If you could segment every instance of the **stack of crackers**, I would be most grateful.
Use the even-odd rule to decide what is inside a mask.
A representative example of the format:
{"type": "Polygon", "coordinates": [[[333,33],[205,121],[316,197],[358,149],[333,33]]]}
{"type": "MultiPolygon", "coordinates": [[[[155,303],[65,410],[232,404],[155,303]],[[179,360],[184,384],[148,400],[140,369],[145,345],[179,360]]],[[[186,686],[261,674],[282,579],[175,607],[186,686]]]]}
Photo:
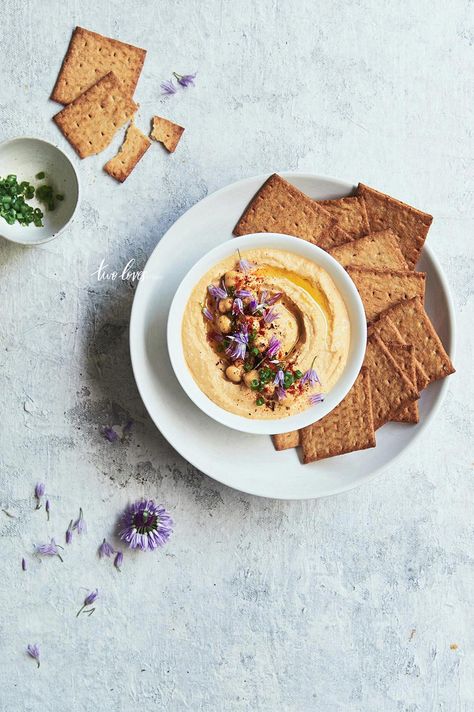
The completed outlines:
{"type": "Polygon", "coordinates": [[[432,221],[432,216],[365,185],[359,184],[354,195],[334,200],[315,201],[274,173],[264,184],[249,204],[234,229],[235,235],[263,232],[278,232],[302,238],[326,250],[345,268],[357,287],[364,305],[368,324],[368,341],[363,367],[348,395],[330,414],[302,430],[273,436],[275,448],[281,450],[301,446],[303,463],[308,463],[329,457],[376,446],[375,431],[390,421],[416,424],[419,420],[418,401],[421,391],[431,383],[454,372],[454,368],[424,308],[425,274],[414,271],[432,221]]]}
{"type": "MultiPolygon", "coordinates": [[[[101,35],[77,26],[74,31],[56,83],[50,98],[66,106],[52,118],[81,158],[99,153],[109,145],[117,131],[127,122],[131,121],[123,144],[118,154],[105,164],[104,170],[121,183],[125,181],[152,143],[132,122],[139,105],[132,98],[145,61],[146,50],[101,35]]],[[[162,117],[154,116],[151,137],[161,142],[170,153],[175,150],[184,128],[162,117]]]]}

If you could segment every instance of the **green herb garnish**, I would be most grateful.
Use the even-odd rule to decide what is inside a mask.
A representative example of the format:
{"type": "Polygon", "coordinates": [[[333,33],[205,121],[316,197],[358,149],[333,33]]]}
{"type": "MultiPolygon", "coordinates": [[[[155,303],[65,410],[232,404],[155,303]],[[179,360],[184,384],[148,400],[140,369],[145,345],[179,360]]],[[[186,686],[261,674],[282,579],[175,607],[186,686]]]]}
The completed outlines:
{"type": "Polygon", "coordinates": [[[41,171],[42,172],[37,173],[35,177],[36,177],[37,180],[41,180],[45,178],[45,173],[41,171]]]}
{"type": "Polygon", "coordinates": [[[263,397],[258,397],[256,400],[256,404],[257,406],[261,406],[263,405],[265,401],[263,397]]]}
{"type": "Polygon", "coordinates": [[[290,387],[294,384],[294,377],[292,373],[288,371],[287,370],[284,374],[284,386],[286,389],[290,387]]]}
{"type": "Polygon", "coordinates": [[[38,227],[42,226],[43,212],[38,208],[34,208],[25,202],[25,198],[28,199],[32,198],[34,194],[34,187],[26,181],[18,183],[16,175],[10,174],[4,179],[0,179],[0,215],[10,226],[17,222],[22,225],[27,226],[32,223],[38,227]]]}

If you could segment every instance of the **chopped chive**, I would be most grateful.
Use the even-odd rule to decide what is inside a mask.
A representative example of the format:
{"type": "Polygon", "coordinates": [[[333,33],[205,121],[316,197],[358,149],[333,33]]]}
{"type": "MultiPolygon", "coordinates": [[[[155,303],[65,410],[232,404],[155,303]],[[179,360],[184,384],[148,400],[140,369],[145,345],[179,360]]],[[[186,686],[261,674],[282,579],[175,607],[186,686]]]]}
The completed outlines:
{"type": "Polygon", "coordinates": [[[35,177],[37,178],[35,179],[41,180],[45,178],[45,174],[42,170],[41,172],[37,173],[35,177]]]}

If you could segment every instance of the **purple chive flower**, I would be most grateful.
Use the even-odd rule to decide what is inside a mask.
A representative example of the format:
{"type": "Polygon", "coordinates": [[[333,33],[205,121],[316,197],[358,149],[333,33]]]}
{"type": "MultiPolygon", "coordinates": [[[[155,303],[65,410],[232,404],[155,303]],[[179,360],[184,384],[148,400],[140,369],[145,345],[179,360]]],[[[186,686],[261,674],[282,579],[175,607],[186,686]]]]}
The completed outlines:
{"type": "Polygon", "coordinates": [[[194,81],[196,77],[196,73],[192,74],[189,74],[181,75],[175,72],[173,72],[173,76],[175,77],[179,84],[185,88],[189,87],[190,86],[194,86],[194,81]]]}
{"type": "Polygon", "coordinates": [[[275,377],[274,382],[273,380],[274,385],[282,387],[284,383],[284,373],[282,369],[279,369],[276,374],[275,377]]]}
{"type": "Polygon", "coordinates": [[[101,429],[102,434],[106,440],[107,439],[110,443],[115,442],[118,440],[118,434],[112,427],[108,426],[103,426],[101,429]]]}
{"type": "Polygon", "coordinates": [[[253,296],[249,303],[249,310],[252,314],[253,313],[256,311],[257,311],[258,306],[258,302],[257,301],[253,296]]]}
{"type": "Polygon", "coordinates": [[[266,354],[268,358],[272,358],[277,355],[277,354],[281,347],[281,341],[274,336],[272,335],[270,340],[269,343],[266,354]]]}
{"type": "Polygon", "coordinates": [[[246,324],[243,324],[241,330],[233,335],[226,337],[230,342],[229,346],[225,349],[225,353],[233,360],[244,359],[248,345],[248,328],[246,324]]]}
{"type": "Polygon", "coordinates": [[[109,557],[115,553],[113,548],[108,541],[104,537],[103,541],[99,547],[98,550],[99,557],[102,558],[105,556],[109,557]]]}
{"type": "Polygon", "coordinates": [[[319,377],[314,369],[310,368],[303,375],[300,382],[303,385],[308,384],[313,387],[315,384],[320,383],[319,377]]]}
{"type": "Polygon", "coordinates": [[[98,588],[92,591],[85,597],[84,602],[82,606],[76,615],[77,618],[83,611],[90,615],[95,611],[95,607],[86,611],[85,612],[86,607],[91,605],[95,602],[99,595],[98,588]]]}
{"type": "Polygon", "coordinates": [[[208,287],[208,291],[210,295],[216,299],[223,299],[227,297],[227,291],[221,287],[213,285],[209,285],[208,287]]]}
{"type": "Polygon", "coordinates": [[[178,91],[177,90],[176,86],[173,84],[172,80],[164,80],[160,85],[162,91],[161,92],[162,95],[169,96],[174,94],[178,91]]]}
{"type": "Polygon", "coordinates": [[[278,400],[282,400],[285,399],[287,394],[286,393],[285,389],[280,386],[277,386],[275,390],[278,400]]]}
{"type": "Polygon", "coordinates": [[[42,556],[57,556],[62,562],[63,560],[59,552],[59,548],[63,548],[57,545],[54,538],[51,538],[50,542],[44,544],[36,545],[35,548],[36,553],[42,556]]]}
{"type": "Polygon", "coordinates": [[[281,297],[283,293],[281,292],[277,292],[271,297],[266,300],[267,305],[270,306],[274,305],[281,297]]]}
{"type": "Polygon", "coordinates": [[[72,542],[73,534],[73,520],[71,520],[67,530],[66,531],[65,538],[66,544],[70,544],[72,542]]]}
{"type": "Polygon", "coordinates": [[[309,401],[311,405],[315,405],[324,401],[324,394],[320,393],[316,393],[309,396],[309,401]]]}
{"type": "Polygon", "coordinates": [[[49,499],[47,499],[45,505],[45,510],[47,515],[47,519],[49,522],[50,516],[50,503],[49,499]]]}
{"type": "Polygon", "coordinates": [[[87,532],[87,526],[83,515],[83,511],[81,507],[79,511],[79,516],[75,522],[74,523],[72,529],[77,531],[79,535],[87,532]]]}
{"type": "Polygon", "coordinates": [[[265,312],[263,317],[265,324],[269,324],[276,320],[280,318],[280,314],[275,309],[271,308],[265,312]]]}
{"type": "Polygon", "coordinates": [[[252,295],[251,291],[246,289],[240,289],[235,292],[235,296],[242,299],[245,298],[250,298],[252,295]]]}
{"type": "Polygon", "coordinates": [[[233,302],[232,307],[232,314],[234,315],[243,314],[243,303],[241,298],[237,297],[233,302]]]}
{"type": "Polygon", "coordinates": [[[26,649],[27,654],[37,662],[37,666],[39,669],[40,665],[40,652],[39,645],[37,644],[29,644],[26,649]]]}
{"type": "Polygon", "coordinates": [[[37,483],[35,487],[35,490],[34,495],[37,501],[36,508],[38,510],[41,506],[40,499],[44,496],[45,492],[45,484],[43,483],[37,483]]]}
{"type": "Polygon", "coordinates": [[[213,321],[214,317],[212,313],[207,307],[203,307],[202,309],[202,313],[205,318],[210,321],[213,321]]]}
{"type": "Polygon", "coordinates": [[[169,514],[163,506],[155,504],[154,500],[141,500],[127,506],[121,518],[121,529],[119,533],[121,539],[127,543],[129,547],[134,549],[138,548],[144,551],[154,549],[165,544],[171,535],[172,531],[173,522],[169,514]]]}
{"type": "Polygon", "coordinates": [[[121,551],[117,551],[114,561],[114,566],[116,567],[118,571],[121,571],[121,566],[123,562],[123,554],[121,551]]]}
{"type": "Polygon", "coordinates": [[[247,260],[243,258],[240,258],[238,262],[239,269],[245,274],[246,274],[251,271],[254,267],[252,263],[247,260]]]}
{"type": "Polygon", "coordinates": [[[22,570],[25,571],[27,570],[27,563],[25,559],[26,558],[22,558],[21,567],[22,565],[22,570]]]}

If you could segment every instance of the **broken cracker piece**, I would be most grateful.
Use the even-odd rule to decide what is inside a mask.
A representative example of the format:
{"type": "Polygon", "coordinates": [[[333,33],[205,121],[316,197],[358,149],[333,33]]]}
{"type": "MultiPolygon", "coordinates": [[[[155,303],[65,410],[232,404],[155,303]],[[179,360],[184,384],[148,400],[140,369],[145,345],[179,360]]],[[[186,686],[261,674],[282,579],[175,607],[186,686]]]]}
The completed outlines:
{"type": "Polygon", "coordinates": [[[242,235],[261,232],[273,232],[297,236],[323,248],[327,249],[350,241],[351,237],[337,225],[335,218],[326,210],[293,185],[276,174],[272,174],[265,182],[252,199],[234,228],[234,235],[242,235]]]}
{"type": "Polygon", "coordinates": [[[274,446],[277,451],[281,451],[283,450],[297,447],[300,443],[300,431],[296,430],[285,433],[280,434],[272,435],[272,438],[274,446]]]}
{"type": "Polygon", "coordinates": [[[366,368],[362,368],[350,391],[339,405],[322,419],[300,431],[300,438],[302,447],[304,464],[331,457],[376,446],[375,435],[371,398],[370,375],[366,368]]]}
{"type": "Polygon", "coordinates": [[[132,98],[145,60],[146,50],[134,46],[111,38],[106,37],[81,27],[76,27],[74,31],[58,77],[50,99],[63,104],[70,103],[111,71],[115,74],[123,95],[129,99],[132,98]]]}
{"type": "Polygon", "coordinates": [[[324,208],[337,220],[337,224],[344,230],[354,239],[361,238],[369,233],[370,229],[364,199],[358,196],[351,196],[338,199],[315,201],[324,208]]]}
{"type": "Polygon", "coordinates": [[[125,139],[117,154],[105,164],[104,169],[107,173],[120,182],[124,182],[130,174],[136,165],[151,145],[150,140],[132,123],[128,128],[126,134],[125,139]]]}
{"type": "Polygon", "coordinates": [[[385,231],[375,232],[340,246],[333,248],[328,251],[343,267],[352,266],[381,269],[408,270],[407,264],[400,249],[399,239],[392,230],[383,230],[385,231]]]}
{"type": "Polygon", "coordinates": [[[414,269],[419,257],[433,219],[430,215],[361,183],[359,183],[356,194],[364,199],[371,231],[378,231],[391,228],[399,236],[401,249],[410,269],[414,269]]]}
{"type": "Polygon", "coordinates": [[[424,300],[425,284],[425,274],[408,270],[399,271],[397,270],[356,267],[348,266],[347,271],[357,287],[363,303],[368,323],[372,322],[379,316],[381,312],[393,305],[417,296],[424,300]]]}
{"type": "Polygon", "coordinates": [[[162,117],[154,116],[152,120],[153,124],[152,132],[150,134],[151,138],[162,143],[170,153],[174,152],[185,129],[181,126],[170,121],[162,117]]]}
{"type": "Polygon", "coordinates": [[[117,130],[131,118],[139,106],[121,93],[119,82],[111,71],[52,118],[81,158],[99,153],[108,146],[117,130]]]}

